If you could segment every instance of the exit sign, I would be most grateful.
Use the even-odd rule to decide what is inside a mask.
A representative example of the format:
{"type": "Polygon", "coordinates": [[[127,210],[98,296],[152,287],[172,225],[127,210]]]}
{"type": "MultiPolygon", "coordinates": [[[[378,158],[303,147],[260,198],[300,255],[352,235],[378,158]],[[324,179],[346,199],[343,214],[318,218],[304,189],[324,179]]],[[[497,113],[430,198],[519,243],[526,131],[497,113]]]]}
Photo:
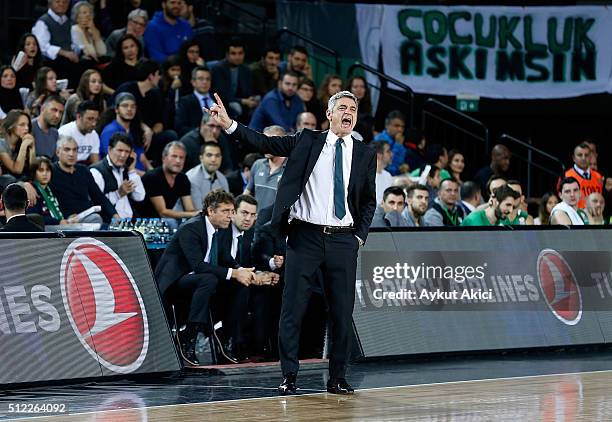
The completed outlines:
{"type": "Polygon", "coordinates": [[[458,94],[456,97],[456,109],[462,112],[478,112],[479,108],[479,103],[480,97],[476,95],[466,94],[458,94]]]}

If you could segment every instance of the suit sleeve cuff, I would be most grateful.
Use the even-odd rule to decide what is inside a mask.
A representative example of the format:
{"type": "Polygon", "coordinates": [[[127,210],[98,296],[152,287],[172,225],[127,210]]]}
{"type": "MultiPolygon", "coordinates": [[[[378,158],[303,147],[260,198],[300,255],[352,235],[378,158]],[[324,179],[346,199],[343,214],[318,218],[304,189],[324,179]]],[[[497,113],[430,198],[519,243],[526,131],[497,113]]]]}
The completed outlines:
{"type": "Polygon", "coordinates": [[[226,280],[230,280],[232,275],[232,270],[230,267],[227,272],[226,279],[226,280]]]}
{"type": "Polygon", "coordinates": [[[229,128],[224,131],[229,135],[231,135],[237,129],[238,125],[237,121],[234,120],[229,128]]]}

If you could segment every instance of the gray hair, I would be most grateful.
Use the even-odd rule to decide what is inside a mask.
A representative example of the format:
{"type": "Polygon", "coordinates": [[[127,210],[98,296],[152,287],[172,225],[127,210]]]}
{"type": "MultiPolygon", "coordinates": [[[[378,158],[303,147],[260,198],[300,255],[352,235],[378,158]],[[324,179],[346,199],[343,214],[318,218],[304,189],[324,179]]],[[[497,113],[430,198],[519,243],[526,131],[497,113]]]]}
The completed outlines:
{"type": "Polygon", "coordinates": [[[60,136],[57,141],[56,144],[56,150],[58,150],[62,148],[66,143],[70,143],[71,142],[77,145],[78,147],[78,144],[76,140],[71,136],[60,136]]]}
{"type": "Polygon", "coordinates": [[[359,102],[358,98],[352,93],[349,91],[341,91],[331,96],[328,102],[328,110],[332,111],[335,106],[337,101],[341,98],[349,98],[353,100],[358,107],[359,102]]]}
{"type": "Polygon", "coordinates": [[[202,115],[201,124],[207,124],[210,119],[211,118],[209,113],[204,112],[202,115]]]}
{"type": "Polygon", "coordinates": [[[262,133],[267,136],[282,136],[286,135],[286,132],[284,128],[278,125],[270,125],[272,126],[268,126],[263,129],[262,133]]]}
{"type": "Polygon", "coordinates": [[[82,7],[87,7],[89,8],[91,13],[91,17],[94,18],[95,14],[94,7],[90,2],[83,0],[78,2],[73,6],[71,16],[71,20],[75,23],[82,7]]]}
{"type": "Polygon", "coordinates": [[[164,148],[162,153],[162,157],[166,157],[169,153],[169,152],[172,147],[176,147],[183,150],[186,155],[187,151],[187,150],[184,144],[180,141],[170,141],[164,148]]]}
{"type": "Polygon", "coordinates": [[[145,25],[147,23],[149,19],[147,11],[139,8],[133,10],[127,15],[128,21],[131,21],[138,17],[143,17],[145,21],[145,25]]]}

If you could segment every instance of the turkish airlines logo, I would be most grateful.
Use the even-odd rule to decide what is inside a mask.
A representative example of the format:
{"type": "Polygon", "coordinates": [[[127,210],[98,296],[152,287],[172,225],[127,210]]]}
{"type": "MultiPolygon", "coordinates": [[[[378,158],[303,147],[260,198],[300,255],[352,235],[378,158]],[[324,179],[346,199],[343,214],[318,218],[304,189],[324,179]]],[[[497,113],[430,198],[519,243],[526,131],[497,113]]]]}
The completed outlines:
{"type": "Polygon", "coordinates": [[[139,368],[144,361],[148,350],[149,338],[148,322],[145,307],[137,286],[131,274],[119,256],[105,244],[93,238],[79,238],[72,242],[64,253],[60,270],[60,283],[65,309],[72,327],[84,348],[106,368],[119,373],[130,373],[139,368]]]}
{"type": "Polygon", "coordinates": [[[580,290],[577,283],[575,275],[567,262],[557,251],[550,249],[545,249],[540,252],[537,262],[538,279],[545,299],[549,308],[558,319],[567,325],[575,325],[580,321],[582,313],[582,302],[580,290]]]}

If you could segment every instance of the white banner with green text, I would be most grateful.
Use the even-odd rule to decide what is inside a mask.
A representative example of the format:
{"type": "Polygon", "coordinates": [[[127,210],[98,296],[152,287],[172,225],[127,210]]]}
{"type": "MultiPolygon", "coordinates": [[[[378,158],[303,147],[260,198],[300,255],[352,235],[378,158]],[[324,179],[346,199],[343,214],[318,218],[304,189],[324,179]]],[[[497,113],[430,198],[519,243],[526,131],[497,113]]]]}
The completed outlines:
{"type": "MultiPolygon", "coordinates": [[[[546,7],[460,6],[444,7],[432,6],[372,5],[358,4],[356,13],[363,50],[366,35],[369,52],[374,51],[378,36],[383,59],[384,73],[406,83],[416,92],[443,95],[472,94],[492,98],[560,98],[607,92],[612,92],[612,8],[594,6],[546,7]],[[377,8],[377,19],[372,19],[368,12],[369,8],[377,8]]],[[[365,62],[374,62],[375,58],[371,57],[365,62]]]]}

